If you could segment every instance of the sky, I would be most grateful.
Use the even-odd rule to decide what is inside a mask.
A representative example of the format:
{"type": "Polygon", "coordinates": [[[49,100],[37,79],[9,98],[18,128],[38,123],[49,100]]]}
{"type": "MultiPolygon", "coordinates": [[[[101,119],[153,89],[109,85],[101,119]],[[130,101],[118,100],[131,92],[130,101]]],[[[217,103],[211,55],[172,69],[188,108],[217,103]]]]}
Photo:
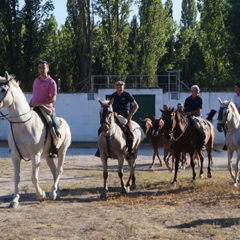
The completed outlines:
{"type": "MultiPolygon", "coordinates": [[[[55,6],[54,14],[58,23],[58,27],[59,26],[65,23],[65,20],[67,16],[67,12],[66,7],[67,0],[53,0],[54,8],[55,6]]],[[[182,0],[173,0],[173,16],[174,20],[178,23],[180,22],[181,14],[181,8],[182,0]]],[[[134,7],[133,7],[131,12],[130,15],[130,19],[132,19],[133,15],[137,14],[138,10],[136,6],[134,7]]],[[[164,0],[163,2],[165,2],[164,0]]]]}

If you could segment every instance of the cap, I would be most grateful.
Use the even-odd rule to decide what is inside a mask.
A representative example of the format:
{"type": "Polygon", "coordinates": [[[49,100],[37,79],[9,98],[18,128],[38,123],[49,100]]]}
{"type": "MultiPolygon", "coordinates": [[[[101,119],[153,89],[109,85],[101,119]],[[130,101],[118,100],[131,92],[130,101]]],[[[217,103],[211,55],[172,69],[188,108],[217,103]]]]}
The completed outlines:
{"type": "Polygon", "coordinates": [[[116,83],[115,81],[115,85],[125,85],[125,82],[121,81],[117,81],[116,83]]]}

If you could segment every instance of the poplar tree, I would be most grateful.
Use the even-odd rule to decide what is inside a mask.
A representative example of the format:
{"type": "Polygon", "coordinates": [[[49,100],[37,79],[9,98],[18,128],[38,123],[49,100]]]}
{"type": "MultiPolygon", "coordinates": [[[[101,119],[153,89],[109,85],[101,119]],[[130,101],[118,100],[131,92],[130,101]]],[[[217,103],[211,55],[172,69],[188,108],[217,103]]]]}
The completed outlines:
{"type": "Polygon", "coordinates": [[[199,44],[201,51],[203,55],[205,67],[203,71],[200,76],[202,81],[202,84],[207,87],[221,87],[226,86],[228,81],[231,81],[230,77],[231,65],[229,59],[228,52],[227,48],[229,39],[225,24],[226,15],[225,8],[226,0],[202,0],[198,2],[201,16],[200,25],[199,44]]]}
{"type": "MultiPolygon", "coordinates": [[[[166,44],[170,36],[168,29],[169,24],[168,23],[169,21],[168,12],[165,10],[161,0],[141,0],[140,3],[139,16],[140,14],[140,26],[141,48],[141,54],[140,58],[141,68],[141,74],[153,75],[157,73],[158,65],[159,60],[167,53],[167,49],[166,44]]],[[[156,87],[157,85],[156,79],[153,76],[144,80],[144,85],[151,87],[156,87]]]]}

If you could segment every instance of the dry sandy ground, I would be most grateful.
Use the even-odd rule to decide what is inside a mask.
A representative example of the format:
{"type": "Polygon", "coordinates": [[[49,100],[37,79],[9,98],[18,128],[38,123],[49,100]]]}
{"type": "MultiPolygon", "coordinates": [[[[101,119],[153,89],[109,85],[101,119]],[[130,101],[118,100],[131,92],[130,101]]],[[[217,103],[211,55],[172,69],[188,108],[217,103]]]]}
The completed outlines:
{"type": "MultiPolygon", "coordinates": [[[[20,190],[21,196],[19,209],[9,209],[8,207],[13,191],[13,169],[7,148],[3,146],[0,150],[0,238],[5,239],[185,239],[240,239],[240,199],[239,188],[233,188],[231,179],[226,167],[227,161],[226,152],[214,152],[213,179],[206,179],[206,171],[203,179],[198,179],[193,184],[191,180],[191,169],[181,170],[179,174],[178,184],[175,188],[170,185],[173,175],[167,171],[165,165],[160,168],[157,161],[154,169],[149,169],[152,154],[152,150],[145,147],[140,150],[137,162],[136,175],[137,189],[127,194],[120,194],[120,184],[117,174],[117,160],[109,160],[109,192],[107,200],[101,201],[99,197],[102,190],[102,171],[100,159],[94,157],[95,148],[71,148],[68,152],[63,175],[60,181],[60,198],[54,202],[49,200],[39,203],[36,199],[35,190],[31,181],[31,163],[22,162],[20,190]]],[[[48,195],[52,184],[52,177],[44,159],[40,167],[40,184],[48,195]]],[[[126,180],[128,175],[127,166],[125,166],[124,175],[126,180]]]]}

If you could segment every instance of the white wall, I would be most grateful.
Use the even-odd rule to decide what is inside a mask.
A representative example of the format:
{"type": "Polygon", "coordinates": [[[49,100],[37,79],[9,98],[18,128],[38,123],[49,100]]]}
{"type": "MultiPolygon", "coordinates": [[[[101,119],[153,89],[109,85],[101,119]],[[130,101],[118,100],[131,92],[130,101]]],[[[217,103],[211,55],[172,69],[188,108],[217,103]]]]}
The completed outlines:
{"type": "MultiPolygon", "coordinates": [[[[99,127],[99,112],[100,106],[97,100],[97,96],[98,97],[103,100],[105,96],[113,93],[115,89],[101,89],[98,93],[94,94],[94,100],[88,100],[88,93],[66,94],[58,94],[56,103],[54,104],[56,109],[56,113],[66,119],[70,126],[72,131],[73,141],[84,141],[88,142],[97,140],[97,131],[99,127]]],[[[131,94],[136,95],[155,95],[155,112],[157,117],[161,116],[159,109],[162,108],[163,104],[167,104],[171,107],[176,107],[179,102],[183,103],[186,97],[190,96],[190,93],[180,93],[180,100],[171,100],[168,93],[163,93],[161,89],[127,89],[131,94]]],[[[219,110],[218,96],[225,100],[229,100],[233,98],[233,93],[225,92],[217,93],[209,92],[205,92],[200,94],[203,100],[203,108],[202,113],[203,117],[206,117],[208,112],[212,109],[219,110]]],[[[7,140],[9,129],[9,124],[5,119],[0,122],[0,140],[7,140]]],[[[224,143],[224,135],[216,130],[216,136],[215,143],[224,143]]],[[[28,101],[31,99],[31,94],[25,94],[28,101]]],[[[216,126],[217,118],[216,113],[214,121],[214,125],[216,126]]],[[[7,113],[6,108],[2,112],[7,113]]]]}

